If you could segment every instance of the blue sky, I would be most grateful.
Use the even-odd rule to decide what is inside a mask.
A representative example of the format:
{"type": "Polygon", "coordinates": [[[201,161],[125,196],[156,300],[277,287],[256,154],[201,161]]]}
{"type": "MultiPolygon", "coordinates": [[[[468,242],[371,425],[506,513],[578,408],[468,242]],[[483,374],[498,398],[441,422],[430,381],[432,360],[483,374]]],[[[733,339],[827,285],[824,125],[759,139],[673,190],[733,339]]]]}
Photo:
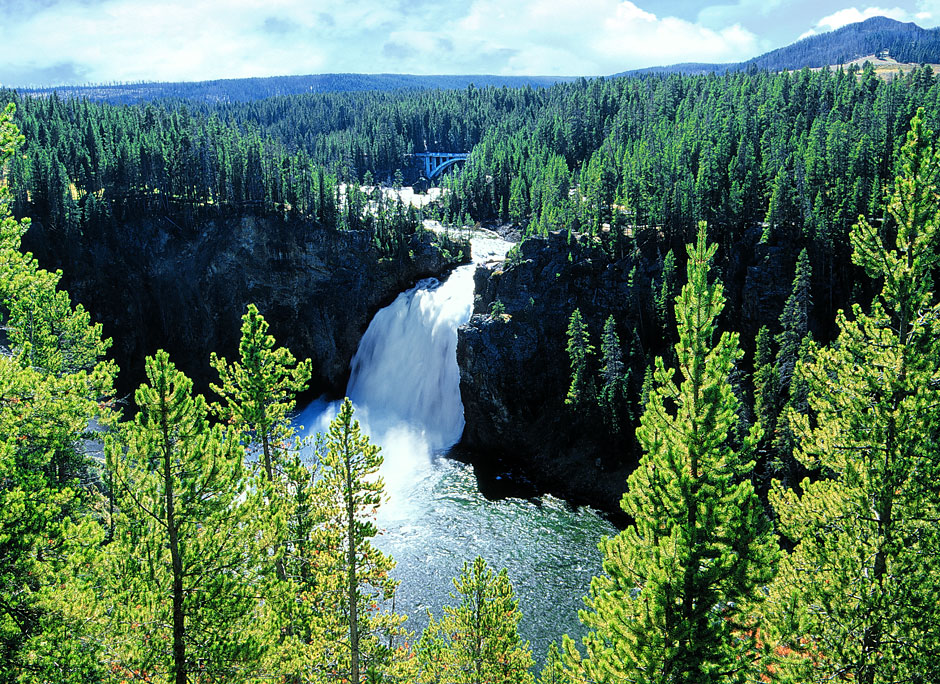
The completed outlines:
{"type": "Polygon", "coordinates": [[[940,0],[909,0],[871,4],[818,0],[715,0],[711,3],[676,0],[146,0],[0,0],[0,84],[15,86],[146,80],[187,80],[336,72],[443,74],[560,75],[604,75],[636,68],[686,61],[723,62],[744,60],[809,35],[881,14],[927,27],[940,26],[940,0]]]}

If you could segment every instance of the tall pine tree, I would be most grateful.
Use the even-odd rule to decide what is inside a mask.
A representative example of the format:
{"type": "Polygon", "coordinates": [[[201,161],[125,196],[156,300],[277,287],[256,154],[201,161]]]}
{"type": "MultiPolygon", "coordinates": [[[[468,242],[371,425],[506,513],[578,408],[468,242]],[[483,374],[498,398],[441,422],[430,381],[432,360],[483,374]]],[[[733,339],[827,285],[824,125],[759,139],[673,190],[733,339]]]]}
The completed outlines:
{"type": "MultiPolygon", "coordinates": [[[[88,619],[95,593],[93,565],[105,533],[101,524],[106,505],[100,494],[99,468],[88,452],[98,437],[88,426],[94,420],[107,427],[115,416],[110,408],[115,365],[102,359],[111,341],[101,339],[101,325],[91,325],[89,315],[80,306],[72,307],[66,292],[57,289],[61,274],[43,271],[31,255],[20,252],[20,241],[29,221],[16,221],[10,213],[11,191],[0,181],[0,427],[0,683],[37,681],[80,682],[101,679],[99,640],[88,619]]],[[[0,112],[0,178],[7,178],[7,168],[23,139],[13,122],[13,105],[0,112]]]]}
{"type": "Polygon", "coordinates": [[[264,494],[265,504],[261,513],[265,518],[272,546],[261,558],[268,562],[262,570],[266,581],[257,591],[264,596],[264,615],[272,621],[264,627],[278,634],[279,641],[269,654],[267,665],[282,673],[290,672],[299,678],[309,664],[317,614],[308,609],[316,590],[308,573],[307,558],[298,554],[298,548],[304,548],[314,534],[322,514],[322,506],[317,506],[318,498],[311,494],[313,473],[299,458],[301,445],[289,416],[296,406],[295,395],[306,388],[311,372],[311,360],[298,363],[288,349],[276,346],[275,338],[268,333],[269,326],[254,304],[249,304],[243,319],[238,361],[230,362],[212,353],[211,364],[219,373],[220,384],[210,386],[224,401],[211,407],[221,419],[239,431],[249,459],[255,462],[258,472],[257,490],[264,494]]]}
{"type": "Polygon", "coordinates": [[[820,350],[800,371],[808,386],[808,403],[814,418],[790,412],[801,441],[798,458],[807,468],[820,468],[824,476],[816,482],[804,480],[798,493],[778,485],[771,495],[784,534],[796,544],[775,584],[771,606],[780,637],[781,670],[800,683],[845,679],[867,684],[940,681],[940,527],[940,383],[940,306],[933,291],[933,276],[940,261],[940,155],[933,134],[924,127],[922,109],[915,117],[900,157],[902,171],[886,206],[890,222],[883,231],[862,218],[852,229],[853,260],[884,285],[867,315],[856,303],[850,315],[838,314],[839,337],[831,347],[820,350]],[[893,236],[894,248],[886,247],[884,235],[893,236]]]}
{"type": "Polygon", "coordinates": [[[577,410],[582,410],[594,401],[595,389],[592,377],[589,371],[590,360],[594,353],[594,347],[590,344],[588,328],[579,309],[575,309],[571,315],[567,335],[568,340],[567,348],[571,369],[571,383],[565,400],[566,404],[577,410]]]}
{"type": "Polygon", "coordinates": [[[518,635],[518,623],[522,617],[506,569],[494,573],[480,556],[471,563],[465,563],[460,577],[454,580],[454,591],[450,597],[461,602],[456,606],[445,606],[443,616],[439,621],[432,619],[415,648],[419,670],[418,681],[424,684],[532,684],[533,678],[530,672],[533,663],[529,645],[518,635]]]}
{"type": "Polygon", "coordinates": [[[379,447],[371,443],[368,436],[362,433],[358,421],[353,418],[354,408],[348,397],[343,402],[337,416],[330,424],[324,447],[320,452],[320,485],[327,511],[326,528],[338,534],[339,552],[334,570],[343,578],[343,588],[335,596],[331,611],[340,616],[345,634],[336,634],[335,669],[352,682],[359,682],[361,674],[370,671],[377,672],[387,665],[391,657],[390,643],[403,619],[392,612],[379,610],[380,604],[393,598],[397,583],[388,575],[395,562],[373,546],[370,540],[378,534],[374,519],[383,497],[384,483],[378,472],[382,462],[379,447]]]}
{"type": "Polygon", "coordinates": [[[716,246],[707,246],[703,224],[695,246],[689,246],[688,281],[678,297],[675,310],[678,324],[677,370],[667,369],[657,357],[654,383],[637,434],[645,453],[631,477],[620,507],[635,521],[625,531],[601,543],[605,574],[593,579],[587,608],[579,616],[591,631],[584,640],[588,653],[582,665],[591,681],[602,683],[744,682],[748,673],[753,629],[746,607],[774,572],[775,544],[748,475],[753,465],[732,442],[739,404],[728,379],[740,354],[736,334],[723,333],[715,345],[716,320],[724,305],[722,286],[707,277],[716,246]]]}
{"type": "Polygon", "coordinates": [[[109,439],[106,450],[119,508],[113,541],[107,546],[107,612],[111,624],[110,657],[118,673],[185,684],[201,673],[210,678],[236,682],[250,679],[263,646],[249,627],[255,606],[256,560],[267,543],[259,526],[258,494],[250,490],[237,431],[209,424],[207,407],[202,395],[192,396],[192,382],[174,367],[165,351],[146,359],[147,383],[134,394],[139,411],[134,421],[124,426],[118,439],[109,439]]]}

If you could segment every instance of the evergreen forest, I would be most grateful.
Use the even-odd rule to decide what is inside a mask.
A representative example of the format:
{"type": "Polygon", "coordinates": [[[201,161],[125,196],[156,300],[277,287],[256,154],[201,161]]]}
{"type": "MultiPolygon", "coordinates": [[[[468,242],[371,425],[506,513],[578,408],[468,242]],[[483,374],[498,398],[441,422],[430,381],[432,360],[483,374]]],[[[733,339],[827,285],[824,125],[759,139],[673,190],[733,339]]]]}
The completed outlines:
{"type": "MultiPolygon", "coordinates": [[[[310,93],[244,101],[162,99],[134,105],[0,90],[0,534],[0,684],[44,682],[278,682],[471,684],[940,683],[940,305],[934,283],[940,263],[940,85],[928,66],[885,80],[869,65],[841,70],[580,79],[550,86],[310,93]],[[566,344],[550,359],[571,382],[556,402],[570,429],[593,434],[632,469],[623,486],[621,531],[598,541],[604,569],[584,590],[583,640],[560,634],[547,653],[535,654],[518,630],[523,611],[506,571],[467,557],[446,607],[417,634],[395,609],[394,559],[376,548],[376,512],[385,499],[381,450],[362,430],[348,398],[324,434],[302,441],[292,419],[316,369],[276,341],[264,311],[250,303],[242,314],[237,351],[204,349],[214,380],[201,388],[162,350],[146,358],[138,388],[128,397],[115,391],[119,371],[100,321],[66,292],[70,267],[107,244],[132,251],[158,219],[176,239],[196,235],[207,221],[248,216],[310,232],[363,234],[378,260],[404,259],[427,219],[450,227],[493,225],[522,239],[500,269],[526,261],[526,240],[557,236],[575,267],[587,244],[592,260],[625,273],[627,293],[609,317],[586,301],[564,311],[566,344]],[[414,153],[469,152],[469,158],[439,179],[423,179],[414,153]],[[743,275],[770,265],[786,280],[759,302],[746,301],[743,275]],[[421,182],[439,184],[440,193],[419,210],[380,191],[421,182]]],[[[513,317],[497,299],[487,316],[495,324],[513,317]]]]}

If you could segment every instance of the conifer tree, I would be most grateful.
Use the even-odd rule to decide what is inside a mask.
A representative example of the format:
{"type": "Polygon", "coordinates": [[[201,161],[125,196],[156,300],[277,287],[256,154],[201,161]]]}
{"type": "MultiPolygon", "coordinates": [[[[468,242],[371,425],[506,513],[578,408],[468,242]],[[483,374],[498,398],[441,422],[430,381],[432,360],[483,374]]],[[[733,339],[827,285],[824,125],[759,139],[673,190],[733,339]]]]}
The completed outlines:
{"type": "Polygon", "coordinates": [[[335,654],[336,669],[353,682],[359,682],[361,674],[368,670],[378,670],[390,660],[391,653],[388,645],[404,618],[391,612],[379,610],[379,602],[391,600],[398,584],[389,575],[395,561],[374,547],[370,540],[379,533],[373,519],[383,498],[384,482],[377,474],[382,463],[378,447],[370,443],[369,437],[361,432],[359,422],[353,419],[354,408],[348,397],[343,402],[336,418],[331,422],[324,446],[319,455],[321,489],[327,509],[326,529],[338,533],[339,553],[334,571],[343,578],[343,590],[335,595],[332,611],[340,616],[345,634],[337,634],[335,642],[339,647],[335,654]]]}
{"type": "Polygon", "coordinates": [[[571,315],[567,335],[568,339],[567,348],[571,369],[571,383],[564,403],[575,409],[582,409],[593,401],[595,392],[593,381],[588,369],[589,361],[594,353],[594,347],[590,344],[587,326],[583,319],[579,309],[575,309],[571,315]]]}
{"type": "Polygon", "coordinates": [[[212,353],[210,362],[219,374],[221,385],[210,385],[225,403],[213,405],[213,410],[223,420],[246,432],[248,447],[260,449],[260,460],[267,480],[274,480],[294,434],[289,418],[296,405],[295,395],[305,390],[311,374],[311,361],[307,359],[299,364],[287,348],[275,346],[275,338],[268,333],[269,326],[254,304],[249,304],[243,322],[239,347],[239,362],[230,363],[212,353]]]}
{"type": "Polygon", "coordinates": [[[301,597],[313,598],[315,589],[307,572],[307,546],[315,535],[322,516],[322,507],[312,492],[314,473],[298,458],[301,446],[289,417],[296,405],[295,394],[305,389],[311,372],[311,360],[298,363],[288,349],[276,346],[275,338],[268,333],[269,326],[254,304],[250,304],[242,320],[239,360],[231,363],[213,353],[210,364],[219,372],[220,385],[210,385],[225,403],[213,405],[212,409],[221,419],[241,432],[243,446],[260,467],[258,485],[265,497],[264,515],[273,546],[262,558],[268,563],[266,572],[274,571],[263,587],[265,613],[273,622],[265,626],[282,637],[273,657],[279,672],[286,668],[301,672],[305,667],[303,653],[309,653],[316,615],[303,608],[301,597]]]}
{"type": "Polygon", "coordinates": [[[598,399],[604,417],[612,432],[616,434],[620,431],[622,418],[630,418],[626,411],[626,393],[628,380],[621,347],[619,337],[616,331],[616,322],[612,314],[606,321],[603,329],[601,351],[602,355],[601,386],[598,399]]]}
{"type": "Polygon", "coordinates": [[[258,496],[249,487],[237,431],[209,424],[204,397],[191,395],[192,382],[175,368],[163,350],[146,360],[147,383],[134,394],[139,411],[133,422],[124,426],[118,439],[110,439],[105,448],[119,506],[114,539],[108,546],[108,614],[111,622],[110,657],[117,671],[126,676],[166,677],[166,681],[185,684],[202,671],[207,677],[235,682],[249,679],[262,647],[248,627],[255,606],[255,568],[260,550],[267,543],[258,524],[258,496]]]}
{"type": "Polygon", "coordinates": [[[674,304],[674,297],[676,285],[676,264],[674,252],[670,248],[663,260],[659,291],[654,294],[654,306],[660,326],[666,332],[669,322],[669,314],[674,304]]]}
{"type": "MultiPolygon", "coordinates": [[[[95,594],[93,564],[104,533],[98,512],[105,506],[94,486],[99,483],[97,468],[85,451],[96,437],[89,429],[90,420],[109,426],[116,417],[110,408],[115,365],[102,359],[111,341],[102,339],[100,325],[93,325],[82,308],[72,306],[66,293],[57,289],[60,276],[40,269],[31,255],[20,252],[20,240],[29,220],[16,221],[10,213],[11,191],[0,181],[0,427],[0,679],[1,683],[32,681],[81,682],[103,678],[99,660],[99,640],[86,619],[95,594]]],[[[0,112],[0,177],[6,177],[7,166],[24,140],[13,122],[14,107],[10,105],[0,112]]]]}
{"type": "Polygon", "coordinates": [[[791,293],[785,304],[779,320],[783,331],[775,337],[778,345],[777,366],[781,388],[787,389],[795,366],[799,348],[803,339],[808,333],[809,314],[812,306],[810,285],[812,271],[807,251],[803,249],[799,254],[791,293]]]}
{"type": "Polygon", "coordinates": [[[550,644],[546,656],[545,663],[538,679],[538,684],[587,684],[588,680],[583,665],[583,659],[573,639],[566,634],[562,637],[560,650],[555,643],[550,644]]]}
{"type": "Polygon", "coordinates": [[[940,347],[940,306],[934,293],[932,276],[940,260],[940,210],[936,201],[940,184],[940,157],[933,134],[923,125],[923,109],[914,118],[900,157],[901,172],[886,205],[890,223],[884,232],[861,217],[851,231],[854,261],[884,285],[869,314],[855,304],[850,315],[838,314],[839,337],[831,347],[819,350],[799,371],[808,386],[808,404],[815,419],[791,412],[801,443],[796,456],[808,468],[820,468],[824,477],[815,482],[803,480],[800,493],[776,486],[771,500],[779,516],[781,531],[796,544],[773,588],[772,614],[779,637],[780,671],[798,682],[821,682],[842,678],[866,684],[940,681],[940,530],[936,522],[940,516],[940,347]],[[893,236],[894,248],[886,246],[883,235],[893,236]]]}
{"type": "Polygon", "coordinates": [[[754,375],[754,410],[756,419],[762,428],[765,434],[772,434],[778,412],[777,401],[779,382],[779,375],[773,360],[769,330],[765,325],[759,329],[755,342],[754,375]]]}
{"type": "MultiPolygon", "coordinates": [[[[804,375],[794,374],[790,380],[787,400],[780,414],[772,438],[771,449],[774,456],[772,464],[785,487],[792,488],[808,474],[808,469],[794,455],[799,443],[798,436],[794,429],[794,423],[797,415],[809,415],[809,410],[807,381],[804,375]]],[[[809,363],[817,348],[809,333],[802,340],[796,356],[796,364],[809,363]]]]}
{"type": "Polygon", "coordinates": [[[688,280],[677,300],[678,341],[675,347],[679,368],[668,370],[657,357],[654,381],[637,434],[645,453],[630,479],[620,506],[635,522],[617,536],[601,541],[605,574],[593,579],[586,609],[578,615],[591,632],[583,639],[588,652],[582,665],[590,681],[601,683],[641,682],[744,682],[749,671],[754,630],[747,607],[774,572],[775,544],[748,475],[753,465],[732,441],[739,403],[728,380],[741,353],[734,334],[724,333],[715,344],[716,320],[724,304],[721,284],[707,279],[716,246],[706,246],[704,225],[700,227],[697,244],[689,247],[688,280]]]}
{"type": "Polygon", "coordinates": [[[533,678],[530,672],[533,662],[528,642],[523,642],[518,633],[518,625],[521,615],[506,568],[495,574],[480,556],[471,563],[465,562],[461,576],[453,581],[455,590],[450,597],[461,602],[456,606],[445,606],[443,616],[439,622],[432,618],[417,646],[417,659],[420,670],[419,681],[425,684],[532,684],[533,678]]]}

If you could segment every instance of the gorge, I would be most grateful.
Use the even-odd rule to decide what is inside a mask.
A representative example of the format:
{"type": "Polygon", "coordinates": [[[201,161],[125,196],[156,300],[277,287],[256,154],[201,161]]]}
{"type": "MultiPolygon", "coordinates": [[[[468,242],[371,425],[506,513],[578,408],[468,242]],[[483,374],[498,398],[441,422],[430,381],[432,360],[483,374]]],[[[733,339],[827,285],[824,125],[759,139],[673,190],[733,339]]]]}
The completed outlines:
{"type": "MultiPolygon", "coordinates": [[[[561,632],[577,635],[582,629],[576,617],[591,577],[600,572],[600,555],[596,547],[602,536],[616,533],[614,527],[589,508],[574,509],[556,497],[486,499],[480,492],[472,467],[445,455],[461,438],[464,422],[456,354],[457,329],[469,320],[474,298],[475,264],[502,259],[510,244],[489,233],[477,232],[471,240],[474,264],[460,266],[443,281],[427,279],[403,293],[373,317],[355,355],[346,394],[352,399],[363,428],[382,449],[384,463],[381,472],[389,499],[380,509],[378,522],[383,531],[375,543],[398,562],[393,575],[402,582],[396,595],[396,609],[409,617],[405,628],[419,632],[426,624],[427,609],[439,618],[463,564],[480,554],[494,567],[507,569],[523,611],[520,633],[529,640],[538,659],[561,632]]],[[[308,406],[297,419],[309,435],[325,431],[339,404],[321,399],[308,406]]]]}

